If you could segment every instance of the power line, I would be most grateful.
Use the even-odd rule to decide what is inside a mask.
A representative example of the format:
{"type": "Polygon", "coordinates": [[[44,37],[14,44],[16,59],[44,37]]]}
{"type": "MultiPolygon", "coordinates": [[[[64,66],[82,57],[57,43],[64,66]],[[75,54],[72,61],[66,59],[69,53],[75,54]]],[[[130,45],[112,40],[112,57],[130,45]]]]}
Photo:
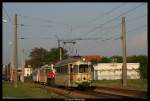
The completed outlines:
{"type": "MultiPolygon", "coordinates": [[[[139,26],[126,32],[128,34],[130,32],[132,32],[140,30],[148,26],[144,25],[143,26],[139,26]]],[[[115,36],[121,35],[119,34],[116,35],[108,38],[103,39],[105,40],[109,40],[113,39],[116,40],[121,39],[122,36],[116,37],[115,36]],[[115,38],[114,39],[114,37],[115,37],[115,38]]]]}
{"type": "Polygon", "coordinates": [[[143,3],[139,5],[131,9],[130,9],[123,13],[118,16],[115,17],[107,21],[99,26],[96,27],[86,33],[85,33],[79,37],[84,36],[86,35],[84,34],[88,34],[94,31],[99,28],[101,28],[105,25],[117,19],[123,15],[128,14],[130,12],[131,12],[140,7],[145,4],[143,3]]]}
{"type": "Polygon", "coordinates": [[[143,15],[134,17],[126,20],[127,21],[138,21],[134,19],[138,19],[148,16],[145,14],[143,15]]]}
{"type": "MultiPolygon", "coordinates": [[[[121,23],[119,23],[113,26],[110,26],[103,29],[103,30],[108,29],[108,28],[112,30],[113,28],[113,30],[117,28],[118,28],[118,25],[119,27],[121,23]]],[[[99,35],[105,35],[111,32],[109,31],[106,32],[99,35]]]]}
{"type": "MultiPolygon", "coordinates": [[[[119,23],[114,26],[104,28],[104,29],[111,28],[115,29],[119,26],[120,26],[121,23],[119,23]]],[[[133,20],[133,18],[131,19],[126,20],[130,22],[128,24],[129,26],[131,22],[136,21],[137,21],[137,20],[133,20]]],[[[134,17],[134,19],[137,18],[135,19],[139,18],[137,19],[145,17],[147,15],[141,15],[143,16],[134,17]]],[[[100,35],[105,35],[109,33],[110,31],[107,32],[100,35]]],[[[140,20],[138,20],[138,21],[139,21],[140,20]]],[[[137,27],[137,29],[138,29],[138,28],[137,27]]]]}
{"type": "Polygon", "coordinates": [[[16,24],[19,25],[22,27],[39,27],[42,28],[40,27],[45,28],[49,28],[54,26],[50,25],[33,25],[21,24],[16,24]]]}
{"type": "MultiPolygon", "coordinates": [[[[146,27],[146,25],[142,25],[144,26],[139,26],[126,32],[127,33],[137,31],[142,29],[146,27]]],[[[118,36],[117,35],[110,37],[103,40],[108,40],[112,39],[116,40],[121,39],[122,36],[120,36],[115,38],[113,37],[118,36]]],[[[117,34],[119,35],[121,34],[117,34]]]]}
{"type": "Polygon", "coordinates": [[[141,26],[139,26],[135,28],[128,31],[127,32],[127,33],[135,31],[140,30],[143,28],[147,28],[147,26],[145,25],[141,26]]]}
{"type": "Polygon", "coordinates": [[[20,15],[19,16],[21,17],[28,18],[33,20],[42,21],[47,23],[60,24],[68,26],[70,26],[70,25],[65,23],[52,21],[52,20],[45,19],[37,17],[24,16],[20,15]]]}
{"type": "MultiPolygon", "coordinates": [[[[40,21],[39,20],[39,19],[48,23],[56,23],[60,24],[60,22],[55,22],[51,20],[47,20],[42,18],[36,17],[32,17],[19,15],[19,16],[27,18],[31,18],[32,19],[40,21]]],[[[122,4],[116,7],[115,7],[109,11],[104,14],[105,15],[106,15],[113,12],[113,11],[122,7],[122,5],[125,5],[125,3],[122,3],[122,4]]],[[[96,18],[90,21],[88,21],[88,23],[96,20],[98,18],[96,18]]],[[[68,24],[61,23],[61,24],[69,26],[68,24]]]]}
{"type": "MultiPolygon", "coordinates": [[[[113,8],[107,12],[102,15],[101,17],[102,17],[109,14],[118,9],[124,6],[121,6],[126,4],[124,3],[123,3],[118,6],[113,8]]],[[[87,23],[85,24],[90,23],[95,21],[100,18],[98,17],[95,18],[87,22],[87,23]]],[[[79,25],[75,27],[75,29],[80,28],[81,28],[82,25],[86,25],[84,24],[80,25],[79,25]]]]}
{"type": "Polygon", "coordinates": [[[10,17],[8,13],[7,14],[7,10],[3,7],[5,6],[2,6],[6,14],[6,15],[8,18],[11,24],[13,24],[13,22],[10,17]]]}
{"type": "Polygon", "coordinates": [[[55,39],[51,37],[19,37],[21,38],[17,38],[20,39],[55,39]]]}
{"type": "MultiPolygon", "coordinates": [[[[106,41],[107,40],[111,40],[112,39],[117,40],[122,38],[123,37],[119,35],[121,34],[117,34],[115,35],[110,37],[104,38],[100,37],[102,38],[100,38],[96,37],[95,40],[97,38],[97,40],[106,41]]],[[[146,25],[142,25],[144,26],[139,26],[126,32],[127,33],[137,31],[142,29],[146,27],[146,25]]],[[[93,37],[93,39],[94,39],[94,38],[93,37]]]]}

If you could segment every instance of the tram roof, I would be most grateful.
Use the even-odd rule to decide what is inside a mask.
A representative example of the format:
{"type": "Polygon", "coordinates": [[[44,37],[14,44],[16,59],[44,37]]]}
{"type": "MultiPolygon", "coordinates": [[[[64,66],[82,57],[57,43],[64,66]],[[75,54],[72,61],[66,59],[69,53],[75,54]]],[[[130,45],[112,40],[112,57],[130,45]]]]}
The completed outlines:
{"type": "Polygon", "coordinates": [[[64,65],[70,63],[76,62],[82,60],[79,58],[70,58],[63,60],[55,64],[55,67],[63,66],[64,65]]]}

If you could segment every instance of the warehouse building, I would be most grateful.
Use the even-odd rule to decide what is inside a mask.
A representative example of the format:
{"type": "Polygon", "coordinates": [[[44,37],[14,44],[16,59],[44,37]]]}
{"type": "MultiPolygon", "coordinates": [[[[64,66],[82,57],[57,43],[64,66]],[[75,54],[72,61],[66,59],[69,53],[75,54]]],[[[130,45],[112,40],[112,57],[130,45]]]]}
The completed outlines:
{"type": "MultiPolygon", "coordinates": [[[[94,75],[93,79],[96,80],[111,80],[122,79],[122,63],[100,63],[98,64],[93,66],[94,68],[94,73],[93,77],[94,75]]],[[[127,63],[127,79],[140,79],[139,68],[140,64],[138,63],[127,63]]]]}

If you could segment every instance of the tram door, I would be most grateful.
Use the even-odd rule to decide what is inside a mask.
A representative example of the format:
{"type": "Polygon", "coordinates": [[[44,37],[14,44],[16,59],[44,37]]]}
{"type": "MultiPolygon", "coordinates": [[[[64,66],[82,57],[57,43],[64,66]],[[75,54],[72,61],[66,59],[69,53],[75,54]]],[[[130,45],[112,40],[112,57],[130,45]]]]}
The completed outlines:
{"type": "Polygon", "coordinates": [[[73,85],[73,67],[71,63],[70,65],[70,83],[72,87],[73,85]]]}

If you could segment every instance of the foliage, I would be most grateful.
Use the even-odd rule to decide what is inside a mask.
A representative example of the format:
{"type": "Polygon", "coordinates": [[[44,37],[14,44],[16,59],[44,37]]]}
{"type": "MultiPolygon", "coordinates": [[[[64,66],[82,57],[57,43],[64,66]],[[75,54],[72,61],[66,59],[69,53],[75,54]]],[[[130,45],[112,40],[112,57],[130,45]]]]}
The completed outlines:
{"type": "Polygon", "coordinates": [[[103,57],[101,61],[99,62],[102,63],[110,63],[112,61],[107,57],[103,57]]]}
{"type": "MultiPolygon", "coordinates": [[[[46,64],[55,63],[60,60],[58,59],[60,58],[59,55],[59,49],[57,48],[53,48],[49,51],[43,48],[39,48],[35,47],[30,54],[30,60],[29,60],[32,65],[33,68],[38,68],[43,65],[46,64]]],[[[64,59],[68,57],[67,55],[67,51],[65,50],[63,50],[62,55],[62,59],[64,59]]]]}
{"type": "Polygon", "coordinates": [[[47,57],[48,51],[47,50],[43,48],[39,48],[35,47],[36,48],[32,49],[32,52],[30,54],[32,65],[33,68],[37,68],[44,64],[45,64],[46,60],[46,55],[47,57]]]}
{"type": "Polygon", "coordinates": [[[144,55],[138,55],[140,56],[132,55],[134,56],[130,56],[127,58],[127,62],[130,63],[140,63],[140,69],[139,67],[141,78],[143,79],[147,78],[148,74],[147,72],[148,68],[147,70],[148,66],[148,57],[144,55]]]}
{"type": "Polygon", "coordinates": [[[91,83],[92,82],[83,82],[78,84],[78,89],[83,90],[85,90],[89,88],[91,83]]]}
{"type": "MultiPolygon", "coordinates": [[[[47,56],[47,62],[52,61],[50,62],[55,62],[59,61],[60,57],[59,53],[59,49],[57,48],[52,48],[49,52],[47,56]]],[[[68,57],[67,52],[68,51],[61,49],[63,50],[62,53],[62,59],[64,59],[68,57]]]]}
{"type": "Polygon", "coordinates": [[[32,73],[31,75],[27,75],[27,77],[25,77],[25,80],[28,80],[26,81],[31,80],[32,80],[32,73]]]}
{"type": "Polygon", "coordinates": [[[123,60],[122,56],[114,56],[110,57],[110,61],[111,59],[113,61],[115,58],[115,62],[120,63],[124,62],[123,61],[123,60]]]}
{"type": "Polygon", "coordinates": [[[96,60],[91,60],[91,63],[94,65],[98,63],[98,61],[96,60]]]}

